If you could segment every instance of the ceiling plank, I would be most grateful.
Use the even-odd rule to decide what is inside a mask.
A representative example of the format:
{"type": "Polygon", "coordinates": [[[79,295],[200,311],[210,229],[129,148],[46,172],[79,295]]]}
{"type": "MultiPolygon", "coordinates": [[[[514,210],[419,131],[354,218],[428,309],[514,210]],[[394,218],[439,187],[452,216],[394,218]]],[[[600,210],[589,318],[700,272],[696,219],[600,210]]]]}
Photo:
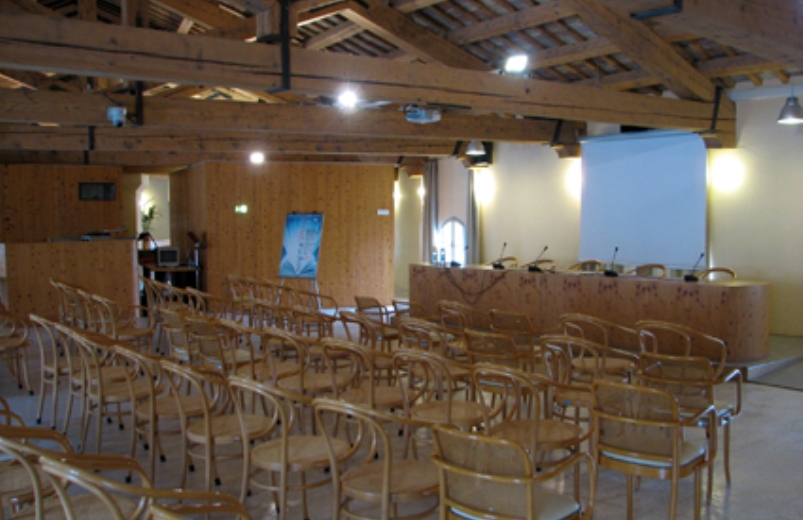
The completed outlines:
{"type": "MultiPolygon", "coordinates": [[[[347,137],[331,135],[274,134],[250,132],[224,132],[156,128],[148,126],[137,128],[98,128],[94,130],[94,151],[150,151],[195,153],[206,152],[231,152],[248,153],[257,150],[272,154],[276,153],[346,155],[372,155],[442,157],[450,156],[454,148],[454,141],[413,139],[369,139],[365,137],[347,137]]],[[[89,127],[44,127],[28,125],[0,125],[0,150],[33,150],[81,151],[89,149],[89,127]]]]}
{"type": "Polygon", "coordinates": [[[333,45],[338,42],[349,38],[362,32],[363,28],[351,22],[342,22],[333,28],[322,32],[315,36],[310,38],[304,42],[304,47],[309,50],[320,50],[333,45]]]}
{"type": "Polygon", "coordinates": [[[253,37],[255,33],[255,20],[238,18],[227,11],[220,8],[215,4],[204,0],[150,0],[169,10],[192,20],[207,28],[214,29],[201,34],[210,36],[223,37],[242,40],[253,37]]]}
{"type": "Polygon", "coordinates": [[[574,8],[583,21],[597,34],[606,38],[621,49],[642,68],[661,78],[663,83],[674,93],[684,99],[699,99],[711,102],[715,96],[715,87],[710,81],[685,60],[667,43],[642,23],[634,20],[593,0],[562,0],[574,8]]]}
{"type": "MultiPolygon", "coordinates": [[[[205,129],[229,132],[252,131],[271,133],[322,134],[373,138],[416,139],[480,140],[541,143],[551,142],[555,126],[555,121],[527,119],[505,119],[494,116],[473,116],[445,114],[439,123],[420,125],[407,122],[403,113],[396,111],[365,110],[350,113],[329,107],[257,104],[220,101],[176,100],[149,97],[144,100],[146,128],[182,128],[198,131],[205,129]]],[[[134,96],[65,93],[17,89],[0,91],[0,122],[13,123],[29,123],[46,122],[71,125],[110,127],[111,123],[106,119],[106,108],[112,104],[124,106],[133,114],[134,96]]],[[[576,134],[583,132],[584,124],[566,122],[563,130],[576,134]]]]}
{"type": "Polygon", "coordinates": [[[465,50],[418,24],[401,12],[375,0],[361,0],[360,4],[349,0],[348,8],[341,13],[348,20],[391,43],[408,53],[429,61],[432,61],[456,68],[474,70],[489,71],[491,67],[465,50]]]}
{"type": "Polygon", "coordinates": [[[687,0],[681,13],[660,18],[660,23],[680,27],[712,39],[722,44],[737,48],[776,62],[782,63],[787,67],[803,67],[803,3],[799,1],[775,0],[687,0]]]}
{"type": "MultiPolygon", "coordinates": [[[[589,120],[651,127],[696,130],[707,128],[712,104],[639,95],[466,70],[457,70],[437,65],[408,63],[296,49],[292,49],[292,91],[312,95],[332,95],[345,81],[355,86],[363,98],[401,103],[431,103],[455,105],[492,112],[581,121],[589,120]]],[[[9,14],[0,18],[0,67],[28,70],[51,70],[65,73],[200,85],[216,85],[258,90],[273,90],[281,84],[280,50],[275,46],[251,44],[222,39],[202,38],[160,31],[110,26],[67,19],[21,14],[9,14]]],[[[723,118],[734,117],[729,109],[721,112],[723,118]]]]}
{"type": "Polygon", "coordinates": [[[566,4],[556,0],[545,3],[510,13],[468,26],[453,30],[447,35],[448,39],[457,44],[464,45],[475,42],[545,24],[575,15],[574,10],[566,4]]]}

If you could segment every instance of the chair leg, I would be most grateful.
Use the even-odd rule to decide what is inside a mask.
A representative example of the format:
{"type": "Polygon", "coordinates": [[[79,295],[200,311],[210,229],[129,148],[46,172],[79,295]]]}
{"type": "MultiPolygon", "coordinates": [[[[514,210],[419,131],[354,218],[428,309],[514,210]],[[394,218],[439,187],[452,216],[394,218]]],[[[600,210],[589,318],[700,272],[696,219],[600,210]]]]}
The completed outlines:
{"type": "Polygon", "coordinates": [[[42,424],[45,394],[45,386],[46,382],[49,378],[43,367],[40,377],[40,394],[38,402],[37,413],[37,418],[36,420],[37,424],[42,424]]]}
{"type": "Polygon", "coordinates": [[[634,491],[633,487],[633,476],[628,474],[626,478],[627,480],[627,520],[633,520],[633,495],[634,491]]]}
{"type": "Polygon", "coordinates": [[[677,475],[673,475],[671,479],[670,496],[670,505],[669,520],[675,520],[676,518],[677,511],[678,491],[679,483],[677,475]]]}
{"type": "Polygon", "coordinates": [[[701,469],[699,466],[694,473],[694,520],[700,520],[701,510],[701,493],[702,489],[701,476],[701,469]]]}
{"type": "Polygon", "coordinates": [[[723,429],[723,460],[726,479],[727,486],[730,486],[731,482],[731,478],[729,462],[730,440],[730,418],[723,420],[722,431],[723,429]]]}

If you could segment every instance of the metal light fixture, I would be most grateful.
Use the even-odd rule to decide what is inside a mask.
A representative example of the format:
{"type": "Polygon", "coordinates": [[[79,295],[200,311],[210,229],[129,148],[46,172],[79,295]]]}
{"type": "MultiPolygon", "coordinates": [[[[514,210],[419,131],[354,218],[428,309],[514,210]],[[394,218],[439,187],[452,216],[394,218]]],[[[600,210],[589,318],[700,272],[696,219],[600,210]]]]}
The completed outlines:
{"type": "Polygon", "coordinates": [[[798,98],[794,96],[794,84],[790,80],[791,93],[790,97],[788,97],[779,115],[777,122],[780,124],[790,125],[803,124],[803,109],[800,104],[798,98]]]}
{"type": "Polygon", "coordinates": [[[467,149],[466,154],[472,156],[480,156],[486,154],[485,149],[481,141],[473,140],[469,142],[467,149]]]}

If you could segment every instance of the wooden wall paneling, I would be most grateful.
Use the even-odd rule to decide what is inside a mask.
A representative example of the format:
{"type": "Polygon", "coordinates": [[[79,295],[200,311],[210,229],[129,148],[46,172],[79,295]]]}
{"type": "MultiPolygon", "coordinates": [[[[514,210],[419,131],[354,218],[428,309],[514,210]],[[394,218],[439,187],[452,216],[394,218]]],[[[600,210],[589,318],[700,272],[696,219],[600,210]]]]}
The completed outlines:
{"type": "Polygon", "coordinates": [[[1,208],[3,235],[6,242],[37,242],[53,238],[76,237],[89,232],[116,229],[122,226],[122,204],[119,185],[122,173],[120,168],[97,167],[37,165],[6,165],[2,180],[2,187],[4,202],[1,208]],[[78,186],[79,182],[114,182],[118,184],[118,195],[116,201],[79,201],[78,186]]]}
{"type": "MultiPolygon", "coordinates": [[[[389,303],[393,295],[393,216],[377,217],[376,210],[382,208],[392,209],[393,169],[385,166],[308,165],[298,164],[267,164],[257,167],[234,163],[205,163],[204,168],[206,207],[206,229],[209,247],[207,254],[208,289],[214,293],[222,292],[222,278],[230,273],[273,280],[277,277],[286,216],[287,212],[323,212],[324,228],[318,281],[322,292],[331,295],[342,305],[353,305],[353,296],[358,293],[372,294],[389,303]],[[248,204],[249,211],[247,215],[234,214],[235,204],[248,204]]],[[[294,282],[294,286],[307,287],[306,281],[294,282]]]]}
{"type": "Polygon", "coordinates": [[[58,303],[55,292],[50,283],[51,278],[82,286],[92,292],[126,303],[136,303],[137,286],[136,281],[136,243],[132,240],[114,240],[110,241],[84,242],[78,241],[68,242],[6,243],[7,277],[6,284],[9,310],[24,315],[32,312],[56,319],[58,303]]]}

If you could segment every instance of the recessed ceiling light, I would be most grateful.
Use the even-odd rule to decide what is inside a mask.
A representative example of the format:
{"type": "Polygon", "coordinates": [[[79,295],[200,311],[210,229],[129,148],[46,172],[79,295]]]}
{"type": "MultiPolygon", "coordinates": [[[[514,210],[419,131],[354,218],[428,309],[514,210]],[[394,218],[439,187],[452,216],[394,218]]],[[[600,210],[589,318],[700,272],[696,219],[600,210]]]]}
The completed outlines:
{"type": "Polygon", "coordinates": [[[250,162],[255,165],[259,165],[264,163],[265,161],[265,155],[263,152],[259,151],[255,151],[250,154],[250,162]]]}
{"type": "Polygon", "coordinates": [[[522,72],[526,70],[528,65],[528,55],[515,55],[509,57],[506,62],[504,68],[506,72],[511,73],[518,73],[522,72]]]}

